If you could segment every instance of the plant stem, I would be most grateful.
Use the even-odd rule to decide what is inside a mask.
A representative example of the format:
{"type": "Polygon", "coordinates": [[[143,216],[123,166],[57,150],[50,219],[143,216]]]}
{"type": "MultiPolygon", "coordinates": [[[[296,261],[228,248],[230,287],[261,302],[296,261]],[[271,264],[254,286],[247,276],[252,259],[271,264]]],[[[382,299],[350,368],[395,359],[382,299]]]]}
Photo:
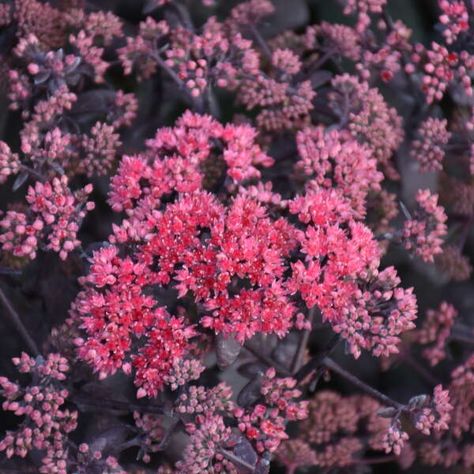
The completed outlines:
{"type": "Polygon", "coordinates": [[[310,360],[304,365],[294,374],[294,378],[299,382],[303,380],[312,372],[317,369],[321,366],[323,361],[335,348],[340,340],[339,335],[335,334],[331,339],[326,347],[323,352],[317,355],[310,360]]]}
{"type": "Polygon", "coordinates": [[[219,452],[228,460],[230,461],[237,466],[243,468],[249,472],[251,473],[255,472],[255,467],[250,464],[246,462],[242,459],[236,456],[231,452],[224,449],[221,449],[219,452]]]}
{"type": "Polygon", "coordinates": [[[396,456],[379,456],[379,457],[360,459],[355,461],[356,464],[361,465],[372,465],[386,463],[396,461],[396,456]]]}
{"type": "Polygon", "coordinates": [[[179,77],[166,63],[161,56],[157,53],[152,53],[152,57],[157,63],[168,75],[178,86],[180,90],[184,92],[186,96],[191,103],[194,109],[198,112],[202,112],[204,107],[203,106],[202,100],[198,100],[191,94],[189,90],[184,83],[179,77]]]}
{"type": "Polygon", "coordinates": [[[29,351],[35,356],[41,355],[36,343],[30,335],[23,323],[19,315],[14,308],[7,296],[4,292],[0,286],[0,301],[4,307],[6,311],[5,312],[8,317],[22,338],[25,343],[28,347],[29,351]]]}
{"type": "Polygon", "coordinates": [[[272,53],[266,41],[262,36],[256,27],[252,25],[250,28],[250,30],[257,44],[268,61],[269,60],[271,63],[272,53]]]}
{"type": "Polygon", "coordinates": [[[72,401],[77,405],[81,405],[100,410],[109,409],[111,410],[126,411],[130,412],[135,411],[142,413],[162,414],[166,414],[166,408],[154,405],[143,405],[115,400],[107,399],[96,400],[82,395],[77,395],[72,397],[72,401]]]}
{"type": "MultiPolygon", "coordinates": [[[[291,372],[294,373],[298,371],[302,367],[305,352],[309,339],[310,333],[311,335],[312,328],[308,330],[305,330],[302,335],[300,343],[294,357],[292,365],[291,372]]],[[[314,318],[315,306],[309,311],[308,320],[312,326],[312,323],[314,318]]]]}
{"type": "Polygon", "coordinates": [[[400,355],[401,359],[408,365],[414,369],[425,381],[431,385],[436,385],[440,382],[428,371],[408,352],[402,351],[400,355]]]}
{"type": "Polygon", "coordinates": [[[322,365],[336,373],[351,383],[358,388],[370,395],[374,398],[378,400],[385,405],[393,407],[399,410],[404,410],[404,405],[392,399],[361,380],[349,372],[344,369],[338,364],[327,356],[322,361],[322,365]]]}
{"type": "Polygon", "coordinates": [[[287,376],[285,377],[291,376],[291,372],[273,359],[262,353],[250,344],[245,344],[244,347],[248,351],[267,366],[275,368],[276,372],[280,375],[287,376]]]}

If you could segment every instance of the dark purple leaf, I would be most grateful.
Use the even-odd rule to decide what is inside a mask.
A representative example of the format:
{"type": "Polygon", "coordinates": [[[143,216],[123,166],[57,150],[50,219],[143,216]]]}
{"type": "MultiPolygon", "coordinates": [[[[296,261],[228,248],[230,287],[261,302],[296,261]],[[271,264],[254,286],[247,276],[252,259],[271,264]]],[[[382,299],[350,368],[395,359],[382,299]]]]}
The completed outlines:
{"type": "Polygon", "coordinates": [[[216,345],[217,363],[220,369],[224,369],[234,363],[238,357],[242,348],[241,344],[232,336],[224,336],[220,334],[216,338],[216,345]]]}

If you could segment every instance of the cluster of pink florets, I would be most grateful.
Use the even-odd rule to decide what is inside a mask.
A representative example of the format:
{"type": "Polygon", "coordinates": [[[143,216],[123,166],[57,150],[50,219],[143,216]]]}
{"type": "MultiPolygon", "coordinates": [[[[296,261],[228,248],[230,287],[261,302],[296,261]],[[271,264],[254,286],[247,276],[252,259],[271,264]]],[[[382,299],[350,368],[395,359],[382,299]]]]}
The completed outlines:
{"type": "Polygon", "coordinates": [[[420,170],[424,172],[437,171],[441,170],[443,165],[443,161],[445,154],[445,148],[451,136],[447,129],[447,120],[436,119],[431,117],[422,123],[418,131],[419,138],[413,142],[411,154],[420,164],[420,170]]]}
{"type": "Polygon", "coordinates": [[[23,419],[17,431],[7,433],[0,443],[0,451],[4,451],[9,458],[15,455],[24,458],[31,450],[39,450],[44,453],[43,465],[39,472],[47,473],[54,465],[60,469],[54,472],[66,474],[67,440],[67,434],[76,429],[77,423],[77,412],[68,410],[64,406],[68,391],[61,387],[61,382],[65,380],[68,369],[68,362],[58,354],[49,354],[47,359],[38,358],[34,359],[24,353],[18,358],[14,358],[13,362],[21,373],[31,374],[32,379],[31,384],[24,388],[20,385],[11,381],[4,377],[0,378],[1,393],[5,400],[2,405],[3,410],[12,412],[23,419]],[[58,453],[63,453],[62,459],[50,463],[50,458],[57,457],[58,453]]]}
{"type": "Polygon", "coordinates": [[[417,339],[420,344],[427,346],[423,351],[423,356],[429,361],[432,366],[436,365],[446,357],[446,344],[450,335],[458,313],[452,305],[443,301],[437,310],[428,310],[422,325],[418,331],[417,339]]]}
{"type": "Polygon", "coordinates": [[[26,257],[34,259],[39,248],[43,247],[58,253],[61,259],[66,259],[68,254],[80,245],[77,235],[81,222],[88,211],[94,209],[94,203],[86,199],[92,191],[92,185],[88,185],[73,194],[68,187],[68,180],[64,175],[61,179],[55,178],[50,182],[43,183],[37,182],[34,187],[29,188],[26,199],[30,207],[28,213],[9,211],[4,215],[0,222],[0,243],[4,251],[9,251],[17,257],[26,257]]]}
{"type": "Polygon", "coordinates": [[[403,244],[406,249],[427,262],[432,262],[435,255],[440,254],[442,250],[443,239],[446,235],[447,231],[446,221],[447,217],[443,207],[438,205],[438,196],[426,189],[417,191],[416,200],[417,206],[412,217],[405,221],[402,233],[402,238],[403,244]]]}
{"type": "Polygon", "coordinates": [[[296,380],[289,378],[280,379],[275,377],[275,369],[269,369],[265,374],[260,391],[264,398],[265,403],[258,404],[249,412],[239,407],[234,410],[234,415],[238,420],[238,427],[245,435],[255,445],[257,452],[275,451],[283,440],[288,438],[285,429],[286,421],[301,420],[307,418],[307,401],[295,401],[301,396],[301,392],[295,388],[296,380]]]}
{"type": "Polygon", "coordinates": [[[444,26],[443,35],[447,44],[452,44],[460,34],[469,30],[469,14],[465,2],[461,1],[445,0],[439,0],[439,6],[442,10],[442,14],[439,19],[441,24],[444,26]]]}

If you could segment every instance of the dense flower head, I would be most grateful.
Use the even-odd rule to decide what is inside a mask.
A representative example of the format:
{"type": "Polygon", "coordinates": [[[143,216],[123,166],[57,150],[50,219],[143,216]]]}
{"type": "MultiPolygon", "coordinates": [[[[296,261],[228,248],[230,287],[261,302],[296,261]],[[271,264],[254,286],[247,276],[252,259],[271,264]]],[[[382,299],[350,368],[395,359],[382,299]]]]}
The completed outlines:
{"type": "Polygon", "coordinates": [[[88,211],[94,209],[94,203],[86,200],[92,191],[92,185],[86,185],[83,189],[73,192],[68,188],[68,180],[64,175],[61,179],[55,178],[50,182],[43,183],[39,182],[29,188],[26,199],[30,206],[28,214],[15,211],[8,211],[0,221],[0,227],[3,231],[0,235],[0,243],[4,251],[8,251],[17,256],[27,256],[34,259],[39,246],[58,253],[61,259],[65,259],[70,252],[80,245],[77,235],[80,223],[88,211]]]}
{"type": "Polygon", "coordinates": [[[355,141],[350,134],[333,130],[325,133],[322,127],[306,129],[297,134],[297,142],[298,150],[301,160],[297,162],[296,169],[308,177],[307,187],[314,187],[336,188],[350,201],[353,208],[360,216],[364,216],[367,195],[370,190],[375,191],[380,189],[379,184],[383,177],[381,173],[377,171],[377,162],[371,155],[369,149],[355,141]]]}
{"type": "Polygon", "coordinates": [[[442,13],[439,18],[440,23],[444,26],[443,35],[447,44],[453,43],[461,33],[466,32],[469,28],[469,14],[465,3],[461,1],[445,0],[439,0],[439,6],[442,11],[442,13]]]}
{"type": "Polygon", "coordinates": [[[350,352],[356,357],[360,355],[361,349],[370,350],[376,356],[386,357],[393,353],[398,353],[398,346],[400,342],[400,334],[414,328],[417,310],[416,298],[413,294],[413,288],[406,290],[398,286],[400,281],[393,267],[389,267],[378,273],[373,274],[354,295],[350,304],[343,308],[341,321],[333,325],[334,331],[341,334],[348,344],[350,352]]]}
{"type": "Polygon", "coordinates": [[[397,178],[398,174],[390,161],[394,152],[400,145],[403,140],[404,135],[402,119],[394,108],[388,106],[378,89],[370,87],[368,83],[348,74],[343,74],[333,78],[332,82],[333,90],[330,95],[330,99],[336,113],[341,117],[341,121],[347,122],[347,127],[351,134],[360,142],[367,145],[377,159],[387,177],[391,179],[397,178]]]}
{"type": "Polygon", "coordinates": [[[320,37],[327,51],[334,51],[338,54],[354,61],[358,60],[361,53],[360,40],[360,36],[356,30],[349,26],[341,24],[336,24],[323,21],[313,29],[318,38],[320,37]]]}
{"type": "Polygon", "coordinates": [[[185,355],[189,347],[188,341],[194,334],[193,328],[180,317],[171,316],[164,308],[156,308],[152,297],[143,295],[140,286],[147,283],[146,267],[141,264],[135,264],[128,258],[124,259],[120,258],[116,247],[107,247],[94,253],[91,264],[91,272],[83,283],[91,285],[80,293],[73,307],[73,314],[81,317],[84,330],[89,337],[85,340],[78,338],[76,342],[79,356],[90,363],[102,378],[121,369],[126,373],[130,373],[132,364],[135,370],[135,383],[139,387],[137,397],[149,396],[153,397],[161,390],[173,368],[174,360],[185,355]],[[133,338],[141,338],[141,344],[138,349],[132,349],[133,338]]]}
{"type": "Polygon", "coordinates": [[[369,397],[356,395],[344,397],[330,390],[320,390],[312,399],[308,405],[309,417],[301,423],[301,432],[298,439],[308,444],[313,453],[312,464],[321,468],[333,468],[349,466],[356,462],[359,455],[368,449],[383,450],[382,439],[389,425],[388,420],[378,417],[376,412],[380,407],[379,403],[369,397]]]}
{"type": "Polygon", "coordinates": [[[449,390],[443,390],[442,385],[437,385],[434,389],[433,396],[429,398],[429,402],[425,402],[421,408],[415,408],[412,415],[414,419],[415,427],[424,434],[429,435],[433,431],[438,432],[448,430],[448,424],[450,420],[453,407],[450,403],[449,390]]]}
{"type": "MultiPolygon", "coordinates": [[[[40,450],[44,453],[42,461],[43,465],[39,472],[47,472],[48,464],[53,453],[62,453],[66,457],[67,434],[75,429],[77,425],[77,412],[68,410],[64,406],[69,391],[61,387],[60,382],[65,380],[65,374],[69,369],[66,359],[55,353],[48,354],[45,359],[39,356],[35,359],[24,353],[19,357],[12,360],[17,367],[19,372],[31,374],[31,383],[25,387],[12,382],[5,377],[0,377],[0,391],[5,400],[2,405],[3,410],[12,412],[23,419],[16,431],[7,431],[5,436],[0,442],[0,450],[6,453],[7,458],[14,456],[26,457],[31,450],[40,450]]],[[[65,467],[64,458],[62,463],[57,461],[56,465],[65,467]]],[[[57,472],[65,474],[67,470],[63,469],[57,472]]]]}
{"type": "Polygon", "coordinates": [[[0,184],[2,184],[7,180],[9,176],[17,174],[20,168],[20,163],[18,155],[12,152],[9,146],[5,142],[1,141],[0,144],[0,184]]]}
{"type": "Polygon", "coordinates": [[[309,211],[303,212],[307,204],[302,208],[303,199],[296,199],[297,206],[290,206],[290,211],[299,214],[299,218],[305,222],[309,217],[312,221],[299,236],[302,252],[305,258],[292,264],[293,275],[290,287],[294,292],[299,290],[308,308],[317,304],[321,310],[325,319],[332,321],[339,319],[338,308],[344,305],[357,286],[356,279],[367,277],[371,271],[377,268],[380,256],[379,249],[370,230],[362,224],[354,221],[349,212],[345,211],[346,222],[339,220],[341,215],[338,211],[344,204],[344,200],[335,194],[337,207],[329,200],[325,199],[332,192],[326,191],[322,194],[308,195],[305,199],[311,199],[309,206],[309,211]]]}
{"type": "Polygon", "coordinates": [[[429,104],[439,101],[443,98],[451,84],[456,83],[460,85],[467,96],[472,96],[473,92],[472,86],[472,82],[469,72],[472,68],[473,62],[473,57],[466,51],[457,52],[451,51],[446,47],[436,42],[432,42],[429,49],[420,44],[416,44],[414,52],[411,56],[412,63],[408,64],[405,69],[409,73],[415,72],[417,64],[422,67],[421,88],[425,95],[426,101],[429,104]]]}
{"type": "Polygon", "coordinates": [[[432,262],[435,255],[442,253],[442,243],[447,231],[446,221],[447,217],[443,207],[438,205],[438,196],[431,193],[428,189],[420,190],[417,191],[416,200],[417,205],[411,218],[405,221],[402,233],[402,241],[405,248],[423,260],[428,262],[432,262]]]}
{"type": "Polygon", "coordinates": [[[117,174],[113,177],[110,195],[110,203],[115,211],[132,208],[137,200],[151,196],[156,200],[175,191],[182,193],[198,191],[203,185],[205,164],[207,160],[218,160],[214,153],[218,153],[226,168],[226,174],[235,183],[260,177],[259,166],[268,167],[274,161],[255,143],[256,131],[247,125],[233,125],[223,126],[211,117],[194,114],[187,112],[177,122],[174,128],[165,128],[158,130],[154,138],[147,141],[148,151],[143,156],[125,157],[122,161],[117,174]],[[216,147],[216,142],[221,142],[221,148],[216,147]]]}
{"type": "Polygon", "coordinates": [[[231,429],[225,426],[222,416],[218,415],[204,416],[198,427],[194,427],[191,433],[189,442],[183,454],[183,459],[179,461],[176,465],[178,472],[187,472],[191,474],[222,472],[228,472],[231,474],[236,474],[237,470],[233,464],[225,459],[219,451],[219,448],[226,445],[231,435],[231,429]]]}
{"type": "Polygon", "coordinates": [[[446,302],[442,302],[437,310],[428,310],[422,325],[417,332],[417,339],[420,344],[427,346],[423,350],[423,355],[433,366],[437,364],[446,357],[446,344],[458,314],[455,308],[450,304],[446,302]]]}
{"type": "Polygon", "coordinates": [[[418,131],[419,137],[412,145],[411,156],[419,162],[421,171],[425,172],[430,171],[438,171],[442,169],[442,164],[445,154],[444,149],[448,142],[451,135],[447,130],[447,119],[442,120],[430,117],[422,123],[418,131]]]}
{"type": "Polygon", "coordinates": [[[260,392],[264,396],[265,404],[258,404],[251,410],[245,410],[240,407],[235,408],[234,415],[237,419],[239,429],[255,447],[258,452],[274,452],[283,440],[288,439],[285,427],[286,420],[304,420],[307,416],[307,401],[297,401],[302,392],[295,388],[296,380],[289,378],[275,378],[275,369],[268,369],[263,378],[260,392]]]}

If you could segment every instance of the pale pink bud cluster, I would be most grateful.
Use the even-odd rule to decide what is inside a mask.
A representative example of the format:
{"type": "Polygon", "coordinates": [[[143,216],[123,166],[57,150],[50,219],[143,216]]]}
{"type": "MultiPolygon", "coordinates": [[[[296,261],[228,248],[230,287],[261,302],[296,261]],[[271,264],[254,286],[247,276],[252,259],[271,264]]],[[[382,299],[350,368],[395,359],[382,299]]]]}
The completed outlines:
{"type": "Polygon", "coordinates": [[[451,136],[447,129],[448,123],[446,119],[438,119],[430,117],[420,124],[418,131],[418,138],[412,144],[411,157],[418,161],[421,172],[429,172],[442,170],[443,165],[443,161],[445,154],[445,148],[451,136]]]}
{"type": "Polygon", "coordinates": [[[162,417],[152,414],[142,414],[135,411],[133,414],[134,421],[136,428],[143,434],[140,453],[142,453],[142,459],[145,463],[150,461],[150,454],[159,451],[161,447],[160,444],[165,432],[163,425],[163,421],[162,417]]]}
{"type": "Polygon", "coordinates": [[[377,357],[386,357],[399,352],[400,334],[409,331],[415,327],[414,321],[417,316],[417,309],[416,298],[413,292],[413,288],[405,289],[399,287],[400,281],[394,268],[389,266],[380,273],[376,272],[354,292],[352,303],[342,309],[343,317],[332,326],[334,331],[340,334],[347,341],[349,350],[355,358],[359,357],[362,350],[369,350],[377,357]]]}
{"type": "Polygon", "coordinates": [[[423,407],[414,409],[412,415],[416,429],[429,436],[432,431],[438,432],[446,430],[450,427],[448,424],[451,418],[451,411],[454,409],[450,402],[449,390],[443,390],[442,385],[437,385],[434,389],[433,396],[429,398],[429,401],[425,403],[423,407]]]}
{"type": "Polygon", "coordinates": [[[329,98],[331,105],[340,118],[342,122],[347,122],[347,127],[351,134],[360,142],[367,145],[382,167],[385,174],[391,179],[397,178],[398,174],[391,162],[394,151],[398,149],[404,138],[404,134],[401,117],[397,113],[396,109],[389,107],[383,96],[378,89],[369,87],[368,83],[348,74],[342,74],[334,78],[331,83],[333,88],[329,98]]]}
{"type": "Polygon", "coordinates": [[[197,380],[205,369],[205,367],[199,359],[176,359],[173,363],[170,373],[165,378],[165,382],[173,391],[193,380],[197,380]]]}
{"type": "Polygon", "coordinates": [[[70,44],[76,48],[80,57],[82,58],[83,62],[90,66],[93,72],[95,82],[100,83],[104,82],[104,76],[109,66],[109,63],[103,59],[104,49],[94,45],[94,36],[91,35],[84,30],[80,30],[77,35],[70,35],[69,40],[70,44]]]}
{"type": "Polygon", "coordinates": [[[400,455],[405,445],[409,438],[409,436],[406,432],[402,430],[401,425],[399,418],[395,418],[392,422],[385,434],[382,441],[385,452],[388,453],[393,452],[396,456],[400,455]]]}
{"type": "Polygon", "coordinates": [[[427,262],[433,262],[435,255],[442,253],[442,248],[443,240],[447,232],[447,217],[443,207],[438,205],[438,195],[432,193],[427,189],[417,191],[416,200],[417,206],[413,213],[413,217],[405,221],[402,231],[401,237],[403,245],[406,249],[427,262]]]}
{"type": "Polygon", "coordinates": [[[12,152],[9,146],[4,142],[0,140],[0,184],[5,183],[9,176],[14,175],[18,173],[20,169],[20,163],[19,158],[17,154],[12,152]]]}
{"type": "Polygon", "coordinates": [[[187,414],[202,414],[218,412],[231,412],[235,404],[231,401],[232,393],[232,388],[223,381],[217,385],[209,389],[202,386],[190,386],[187,391],[179,396],[176,402],[176,409],[178,413],[187,414]]]}
{"type": "Polygon", "coordinates": [[[91,129],[89,134],[83,134],[82,138],[80,162],[79,168],[89,177],[96,175],[105,175],[111,168],[115,159],[117,150],[121,145],[120,137],[114,126],[101,122],[97,122],[91,129]]]}
{"type": "Polygon", "coordinates": [[[309,114],[313,108],[313,100],[316,94],[309,81],[300,82],[293,87],[289,82],[278,80],[263,74],[260,74],[255,77],[243,80],[239,92],[239,99],[245,106],[249,110],[258,109],[257,124],[262,128],[269,131],[276,131],[286,129],[300,128],[308,122],[309,114]]]}
{"type": "Polygon", "coordinates": [[[432,366],[436,365],[446,357],[446,344],[451,333],[451,330],[456,320],[458,313],[452,305],[443,301],[437,310],[428,310],[422,325],[417,331],[417,339],[420,344],[429,346],[423,349],[423,356],[429,361],[432,366]]]}
{"type": "Polygon", "coordinates": [[[256,24],[265,17],[272,14],[274,12],[275,8],[270,0],[249,0],[241,3],[231,10],[230,20],[240,26],[245,25],[252,25],[256,24]]]}
{"type": "Polygon", "coordinates": [[[465,2],[453,0],[439,0],[438,2],[442,13],[439,18],[440,23],[444,26],[443,35],[447,44],[451,44],[457,39],[460,34],[469,30],[469,16],[465,2]]]}
{"type": "MultiPolygon", "coordinates": [[[[335,469],[349,466],[355,463],[368,450],[380,451],[384,449],[382,439],[389,426],[389,420],[376,416],[381,404],[366,396],[355,395],[351,396],[342,396],[335,392],[327,390],[319,390],[308,404],[309,417],[301,423],[301,430],[294,447],[299,450],[293,453],[295,463],[298,463],[300,453],[304,462],[309,462],[320,469],[335,469]]],[[[285,444],[292,441],[283,443],[282,447],[285,451],[285,444]]]]}
{"type": "Polygon", "coordinates": [[[5,398],[2,406],[3,410],[12,412],[16,415],[23,418],[16,431],[7,431],[5,436],[0,442],[0,451],[5,451],[7,457],[17,456],[24,457],[32,450],[44,450],[43,465],[39,472],[55,472],[61,474],[66,474],[66,457],[67,435],[77,427],[77,412],[73,412],[63,407],[69,392],[62,388],[58,382],[63,381],[68,370],[67,360],[58,354],[48,354],[46,359],[39,357],[34,359],[22,352],[21,357],[12,359],[20,372],[32,374],[32,381],[27,387],[23,388],[4,377],[0,377],[0,391],[5,398]],[[46,470],[52,456],[56,456],[53,470],[46,470]]]}
{"type": "Polygon", "coordinates": [[[238,421],[238,429],[254,444],[257,451],[261,453],[266,451],[273,452],[278,448],[282,440],[289,439],[286,430],[286,421],[302,420],[308,416],[307,402],[297,400],[301,395],[301,391],[295,388],[296,380],[289,378],[275,378],[275,370],[272,368],[267,370],[262,382],[261,393],[265,400],[265,404],[256,404],[252,410],[246,410],[238,406],[233,412],[238,421]]]}
{"type": "Polygon", "coordinates": [[[80,245],[77,235],[80,224],[87,212],[94,208],[94,203],[86,199],[92,191],[92,185],[87,185],[82,189],[73,193],[68,186],[68,179],[64,176],[45,183],[38,182],[29,188],[26,199],[30,206],[29,213],[25,214],[9,210],[0,222],[0,228],[4,230],[0,237],[0,243],[5,251],[10,251],[16,256],[27,256],[35,259],[37,247],[44,244],[46,249],[59,253],[60,258],[64,260],[70,252],[80,245]]]}
{"type": "Polygon", "coordinates": [[[219,450],[227,444],[232,432],[230,428],[225,426],[222,416],[216,414],[200,416],[199,425],[188,425],[188,431],[190,435],[189,442],[184,451],[182,459],[176,465],[177,472],[193,474],[199,474],[203,473],[210,474],[217,472],[225,472],[231,474],[237,474],[237,470],[231,462],[225,460],[219,450]]]}
{"type": "Polygon", "coordinates": [[[345,3],[344,14],[348,15],[356,13],[358,14],[358,21],[356,27],[357,30],[361,32],[365,31],[370,24],[370,14],[381,14],[383,10],[387,3],[387,0],[346,0],[345,3]]]}
{"type": "MultiPolygon", "coordinates": [[[[456,52],[450,51],[445,47],[433,41],[430,49],[426,49],[421,44],[417,44],[411,58],[414,64],[422,63],[423,75],[421,81],[421,87],[426,96],[426,100],[428,104],[441,100],[445,94],[450,84],[455,80],[460,84],[466,95],[471,96],[473,93],[471,78],[469,72],[473,66],[473,57],[466,51],[456,52]]],[[[415,66],[409,63],[406,67],[406,72],[411,73],[415,71],[415,66]]]]}
{"type": "Polygon", "coordinates": [[[321,39],[327,52],[333,52],[341,56],[349,59],[355,61],[359,60],[361,53],[360,36],[356,30],[349,26],[341,24],[336,24],[323,21],[314,27],[314,31],[317,37],[321,39]]]}
{"type": "Polygon", "coordinates": [[[302,65],[300,60],[298,56],[289,49],[276,49],[272,55],[272,62],[273,66],[279,69],[284,73],[290,75],[294,75],[300,72],[302,65]]]}

